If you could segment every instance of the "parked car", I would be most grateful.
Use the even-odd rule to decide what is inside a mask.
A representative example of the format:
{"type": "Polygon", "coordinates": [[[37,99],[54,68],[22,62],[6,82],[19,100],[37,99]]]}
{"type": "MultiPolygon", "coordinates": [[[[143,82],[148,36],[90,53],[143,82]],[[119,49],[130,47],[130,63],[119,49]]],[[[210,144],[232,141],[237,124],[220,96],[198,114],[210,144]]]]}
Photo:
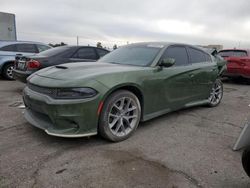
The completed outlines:
{"type": "Polygon", "coordinates": [[[240,77],[250,79],[250,52],[249,50],[235,49],[227,49],[219,51],[219,55],[223,57],[224,59],[228,61],[227,66],[227,71],[222,75],[226,77],[238,78],[240,77]]]}
{"type": "Polygon", "coordinates": [[[42,51],[50,49],[51,47],[45,44],[37,42],[14,41],[13,41],[0,41],[0,74],[5,78],[11,80],[13,79],[13,76],[12,71],[14,66],[15,56],[18,54],[27,55],[31,55],[42,52],[42,51]]]}
{"type": "Polygon", "coordinates": [[[64,46],[60,47],[57,47],[40,53],[32,56],[16,56],[16,64],[13,71],[14,78],[25,83],[26,83],[26,78],[33,73],[43,68],[55,65],[64,64],[62,63],[79,62],[88,62],[95,61],[101,57],[109,53],[109,51],[105,49],[87,46],[64,46]]]}
{"type": "Polygon", "coordinates": [[[104,137],[112,141],[121,141],[131,136],[135,131],[140,121],[145,121],[175,110],[200,105],[207,105],[211,107],[217,106],[221,101],[223,94],[223,85],[218,77],[223,70],[222,66],[218,65],[212,56],[201,49],[190,45],[170,43],[137,43],[121,47],[111,52],[96,62],[63,64],[59,66],[54,66],[46,68],[35,73],[28,77],[28,82],[23,94],[24,104],[26,105],[25,114],[25,119],[33,125],[42,129],[49,135],[64,137],[80,137],[94,135],[98,133],[104,137]]]}

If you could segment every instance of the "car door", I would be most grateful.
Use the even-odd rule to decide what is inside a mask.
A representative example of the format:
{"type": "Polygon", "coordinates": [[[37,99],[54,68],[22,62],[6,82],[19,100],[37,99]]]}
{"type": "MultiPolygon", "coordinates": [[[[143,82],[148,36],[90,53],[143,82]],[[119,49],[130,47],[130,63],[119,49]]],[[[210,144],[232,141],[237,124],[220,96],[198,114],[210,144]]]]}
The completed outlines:
{"type": "Polygon", "coordinates": [[[92,47],[81,47],[83,48],[79,48],[73,55],[70,59],[71,62],[86,62],[95,61],[99,58],[98,57],[94,48],[92,47]]]}
{"type": "Polygon", "coordinates": [[[193,70],[191,74],[192,75],[191,77],[193,93],[194,100],[200,100],[207,99],[209,96],[211,89],[212,85],[214,82],[218,74],[218,70],[217,65],[215,62],[213,62],[210,55],[199,49],[191,47],[186,48],[188,51],[190,63],[192,64],[193,70]]]}
{"type": "Polygon", "coordinates": [[[189,63],[188,55],[185,46],[179,45],[172,45],[167,48],[163,55],[161,59],[166,58],[171,58],[175,59],[175,65],[171,67],[164,67],[162,71],[159,72],[162,80],[162,87],[164,91],[164,98],[163,96],[164,102],[164,108],[171,108],[172,110],[177,109],[188,103],[192,101],[193,92],[192,89],[192,83],[190,78],[192,71],[192,67],[189,63]]]}

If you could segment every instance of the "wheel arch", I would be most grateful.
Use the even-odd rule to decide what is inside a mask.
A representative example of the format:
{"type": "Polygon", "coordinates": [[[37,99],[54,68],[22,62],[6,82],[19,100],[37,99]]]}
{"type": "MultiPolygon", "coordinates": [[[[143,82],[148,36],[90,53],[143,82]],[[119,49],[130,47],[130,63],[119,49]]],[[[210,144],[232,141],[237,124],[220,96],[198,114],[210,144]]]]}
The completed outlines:
{"type": "Polygon", "coordinates": [[[0,73],[3,74],[4,68],[6,66],[9,64],[13,64],[12,63],[14,64],[15,61],[14,60],[10,60],[8,61],[7,61],[3,63],[2,64],[0,68],[0,73]]]}
{"type": "Polygon", "coordinates": [[[136,94],[136,96],[140,102],[141,110],[141,118],[142,120],[144,109],[144,96],[141,88],[137,84],[131,83],[126,83],[128,84],[124,84],[118,85],[112,88],[106,93],[102,99],[103,102],[105,102],[108,97],[113,93],[119,90],[126,90],[132,92],[135,96],[136,94]]]}

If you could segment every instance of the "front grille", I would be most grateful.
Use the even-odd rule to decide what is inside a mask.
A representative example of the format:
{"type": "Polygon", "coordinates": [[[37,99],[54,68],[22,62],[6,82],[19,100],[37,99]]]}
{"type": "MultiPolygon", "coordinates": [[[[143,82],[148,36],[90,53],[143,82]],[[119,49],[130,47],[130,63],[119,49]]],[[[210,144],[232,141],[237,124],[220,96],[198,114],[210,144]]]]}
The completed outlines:
{"type": "Polygon", "coordinates": [[[47,95],[53,98],[56,98],[57,90],[56,88],[51,88],[38,86],[30,83],[27,83],[27,85],[29,89],[39,93],[47,95]]]}

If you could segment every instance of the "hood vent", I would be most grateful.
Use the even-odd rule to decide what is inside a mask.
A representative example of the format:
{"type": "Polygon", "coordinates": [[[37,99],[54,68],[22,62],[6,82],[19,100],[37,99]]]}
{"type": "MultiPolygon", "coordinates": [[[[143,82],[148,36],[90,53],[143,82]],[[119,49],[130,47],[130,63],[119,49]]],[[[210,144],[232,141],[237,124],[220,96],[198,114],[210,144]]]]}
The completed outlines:
{"type": "Polygon", "coordinates": [[[62,69],[68,69],[68,67],[64,66],[57,65],[58,66],[54,66],[57,68],[62,69]]]}

